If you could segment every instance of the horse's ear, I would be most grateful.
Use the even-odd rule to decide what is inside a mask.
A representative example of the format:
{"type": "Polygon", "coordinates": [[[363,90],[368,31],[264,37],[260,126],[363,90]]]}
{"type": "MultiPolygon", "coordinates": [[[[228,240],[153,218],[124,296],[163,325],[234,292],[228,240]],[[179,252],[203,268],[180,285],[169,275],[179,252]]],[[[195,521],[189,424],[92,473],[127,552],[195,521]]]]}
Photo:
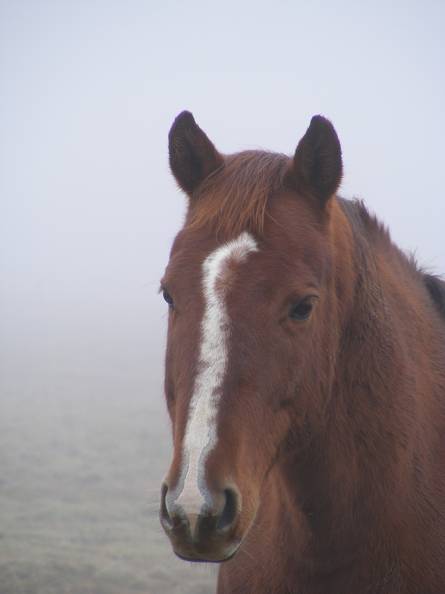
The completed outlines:
{"type": "Polygon", "coordinates": [[[297,147],[293,161],[293,176],[296,183],[297,189],[308,192],[316,197],[324,206],[332,195],[336,192],[340,184],[342,175],[342,160],[340,143],[335,130],[330,121],[318,114],[312,118],[309,127],[297,147]]]}
{"type": "Polygon", "coordinates": [[[170,168],[180,187],[187,193],[191,195],[198,185],[210,174],[223,164],[223,158],[217,151],[212,143],[196,123],[192,114],[187,111],[183,111],[176,118],[169,132],[169,156],[170,168]]]}

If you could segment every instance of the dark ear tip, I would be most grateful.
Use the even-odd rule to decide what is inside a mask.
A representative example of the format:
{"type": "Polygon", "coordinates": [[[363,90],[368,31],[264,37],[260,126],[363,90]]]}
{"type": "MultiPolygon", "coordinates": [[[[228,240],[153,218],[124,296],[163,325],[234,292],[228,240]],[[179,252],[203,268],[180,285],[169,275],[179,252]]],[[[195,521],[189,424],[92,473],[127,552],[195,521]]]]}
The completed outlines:
{"type": "Polygon", "coordinates": [[[330,120],[323,116],[319,114],[315,115],[311,118],[309,129],[310,128],[327,129],[334,130],[334,127],[330,120]]]}
{"type": "Polygon", "coordinates": [[[310,125],[315,125],[319,123],[322,123],[328,120],[323,116],[320,114],[315,114],[317,115],[313,115],[311,119],[310,125]]]}
{"type": "Polygon", "coordinates": [[[330,120],[321,115],[314,115],[312,118],[307,132],[308,138],[317,139],[318,142],[329,142],[332,146],[336,147],[337,152],[341,155],[341,148],[339,139],[334,126],[330,120]]]}
{"type": "Polygon", "coordinates": [[[176,117],[171,127],[170,134],[180,129],[188,128],[196,126],[196,122],[193,115],[190,111],[184,110],[176,117]]]}

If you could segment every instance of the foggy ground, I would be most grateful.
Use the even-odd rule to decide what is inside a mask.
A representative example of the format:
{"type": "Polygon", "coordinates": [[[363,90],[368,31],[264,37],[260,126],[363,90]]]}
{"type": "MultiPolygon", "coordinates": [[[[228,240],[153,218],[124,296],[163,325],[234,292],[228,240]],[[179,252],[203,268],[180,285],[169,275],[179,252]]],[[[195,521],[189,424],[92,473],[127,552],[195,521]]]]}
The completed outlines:
{"type": "Polygon", "coordinates": [[[214,591],[215,569],[185,563],[174,556],[160,527],[157,515],[159,484],[168,466],[170,438],[161,389],[162,345],[150,349],[148,319],[129,322],[125,331],[111,323],[112,316],[97,314],[95,318],[80,317],[70,324],[61,317],[52,320],[49,316],[32,323],[25,317],[20,325],[19,308],[10,313],[1,344],[0,457],[0,594],[151,594],[156,592],[202,594],[214,591]]]}

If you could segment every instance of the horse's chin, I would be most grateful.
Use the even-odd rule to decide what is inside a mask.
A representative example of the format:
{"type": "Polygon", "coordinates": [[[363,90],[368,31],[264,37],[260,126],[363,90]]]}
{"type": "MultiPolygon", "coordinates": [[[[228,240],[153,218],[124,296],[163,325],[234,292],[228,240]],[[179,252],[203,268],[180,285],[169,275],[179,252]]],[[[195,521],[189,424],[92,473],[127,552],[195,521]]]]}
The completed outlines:
{"type": "Polygon", "coordinates": [[[228,549],[223,551],[201,552],[192,550],[186,551],[179,551],[174,549],[174,552],[177,557],[183,560],[195,563],[209,563],[220,564],[228,561],[234,558],[238,551],[242,542],[238,542],[228,549]]]}

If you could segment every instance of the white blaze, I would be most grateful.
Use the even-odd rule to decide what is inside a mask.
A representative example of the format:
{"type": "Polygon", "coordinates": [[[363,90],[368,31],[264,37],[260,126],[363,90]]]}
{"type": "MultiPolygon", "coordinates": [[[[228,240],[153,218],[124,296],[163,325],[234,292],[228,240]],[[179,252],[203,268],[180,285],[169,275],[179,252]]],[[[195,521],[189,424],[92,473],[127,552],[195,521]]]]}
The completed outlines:
{"type": "Polygon", "coordinates": [[[216,421],[220,396],[220,392],[227,366],[228,354],[229,322],[223,289],[218,290],[217,286],[229,261],[242,262],[250,252],[258,250],[255,240],[249,233],[244,232],[237,238],[219,247],[206,258],[202,265],[203,277],[203,290],[205,307],[201,327],[201,339],[197,371],[183,443],[182,468],[181,475],[176,491],[179,495],[172,493],[173,502],[182,506],[186,513],[198,515],[202,506],[206,501],[206,487],[204,481],[204,472],[205,462],[210,451],[215,447],[217,439],[217,428],[216,421]]]}

